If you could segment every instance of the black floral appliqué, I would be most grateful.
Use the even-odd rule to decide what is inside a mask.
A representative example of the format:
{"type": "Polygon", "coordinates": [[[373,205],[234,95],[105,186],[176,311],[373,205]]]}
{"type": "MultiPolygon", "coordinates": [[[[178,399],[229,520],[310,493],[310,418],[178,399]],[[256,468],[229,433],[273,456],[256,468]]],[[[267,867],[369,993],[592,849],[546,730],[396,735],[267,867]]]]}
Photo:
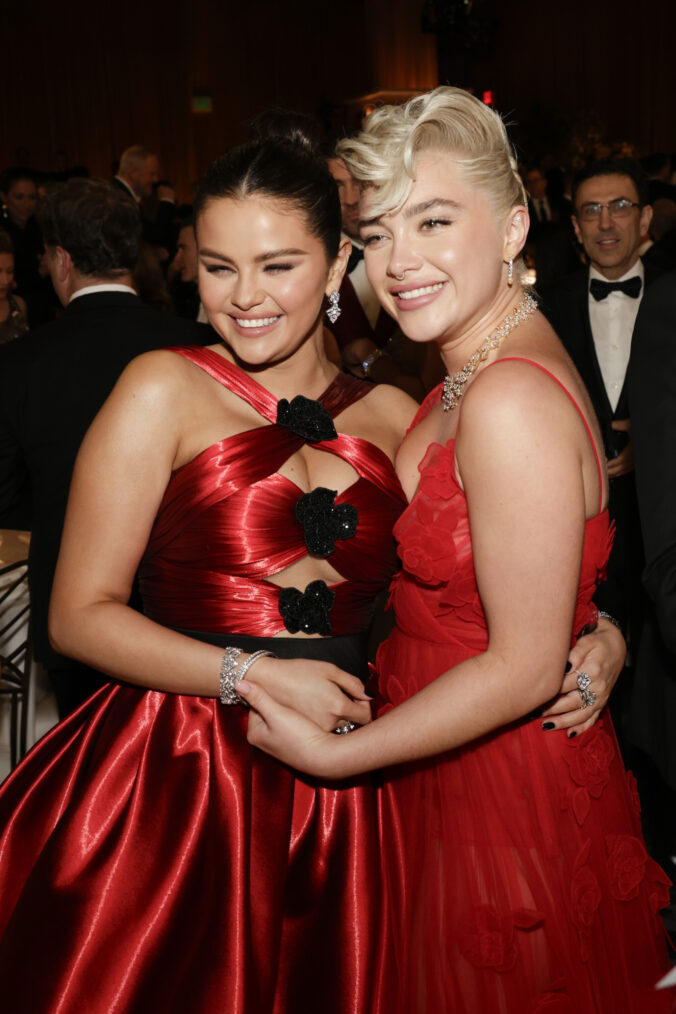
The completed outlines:
{"type": "Polygon", "coordinates": [[[292,587],[280,589],[279,610],[287,630],[291,633],[303,632],[309,634],[331,635],[332,631],[330,613],[335,597],[335,592],[331,591],[323,580],[317,580],[308,584],[304,592],[292,587]]]}
{"type": "Polygon", "coordinates": [[[309,399],[297,394],[290,402],[285,399],[279,399],[277,413],[277,424],[288,427],[291,431],[311,443],[316,443],[337,438],[337,433],[331,416],[327,409],[319,401],[309,399]]]}
{"type": "Polygon", "coordinates": [[[356,532],[358,517],[357,509],[349,504],[334,505],[337,491],[322,487],[318,487],[310,492],[302,495],[297,502],[295,510],[297,520],[303,525],[305,542],[310,553],[319,557],[326,558],[334,552],[336,541],[353,537],[356,532]]]}

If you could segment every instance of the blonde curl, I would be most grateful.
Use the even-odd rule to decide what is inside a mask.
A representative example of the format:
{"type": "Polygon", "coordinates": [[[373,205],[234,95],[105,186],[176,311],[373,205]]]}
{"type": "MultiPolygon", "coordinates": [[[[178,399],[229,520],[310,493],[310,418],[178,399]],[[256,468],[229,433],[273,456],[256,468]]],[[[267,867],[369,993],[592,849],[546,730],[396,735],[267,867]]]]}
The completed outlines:
{"type": "Polygon", "coordinates": [[[527,204],[526,194],[504,123],[498,114],[466,91],[452,87],[440,87],[401,105],[380,107],[369,116],[362,131],[357,137],[340,142],[336,154],[343,159],[350,174],[365,188],[373,189],[369,210],[374,217],[398,211],[406,202],[415,179],[417,157],[423,152],[432,150],[446,152],[452,157],[467,182],[485,191],[498,218],[502,221],[514,207],[527,204]]]}

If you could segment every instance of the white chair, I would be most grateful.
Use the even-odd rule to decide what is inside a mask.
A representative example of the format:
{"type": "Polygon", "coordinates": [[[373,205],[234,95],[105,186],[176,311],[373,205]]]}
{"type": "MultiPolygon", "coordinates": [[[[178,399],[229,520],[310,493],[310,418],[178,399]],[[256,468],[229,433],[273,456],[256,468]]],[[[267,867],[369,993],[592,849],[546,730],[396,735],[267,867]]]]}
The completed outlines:
{"type": "Polygon", "coordinates": [[[10,763],[13,768],[32,744],[35,712],[35,688],[32,673],[29,628],[30,604],[27,580],[27,560],[19,560],[0,567],[0,699],[5,698],[10,704],[9,727],[10,753],[10,763]]]}

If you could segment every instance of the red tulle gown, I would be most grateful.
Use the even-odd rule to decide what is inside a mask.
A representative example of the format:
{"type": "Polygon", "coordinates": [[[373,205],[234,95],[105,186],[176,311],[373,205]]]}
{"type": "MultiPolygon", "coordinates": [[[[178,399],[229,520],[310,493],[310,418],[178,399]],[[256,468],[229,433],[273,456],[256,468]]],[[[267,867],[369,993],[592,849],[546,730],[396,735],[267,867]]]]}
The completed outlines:
{"type": "MultiPolygon", "coordinates": [[[[623,768],[610,718],[606,713],[590,731],[571,739],[563,732],[542,730],[542,718],[525,719],[443,756],[388,775],[384,793],[383,859],[391,899],[391,932],[398,970],[393,991],[385,981],[381,1014],[639,1014],[672,1010],[673,990],[656,993],[652,985],[669,969],[659,911],[668,901],[668,879],[647,854],[643,844],[635,780],[623,768]]],[[[404,569],[392,582],[397,626],[378,654],[379,686],[388,711],[446,670],[486,649],[488,631],[475,579],[466,500],[455,476],[453,440],[446,445],[432,444],[421,462],[419,491],[394,528],[404,569]]],[[[577,632],[597,617],[591,596],[605,568],[611,541],[606,510],[587,522],[574,628],[577,632]]],[[[441,396],[438,388],[419,412],[419,420],[441,396]]]]}
{"type": "MultiPolygon", "coordinates": [[[[369,1014],[380,940],[379,852],[376,797],[368,779],[341,788],[317,786],[246,744],[246,709],[222,706],[218,700],[168,694],[112,682],[42,739],[0,790],[0,1009],[8,1014],[351,1014],[369,1014]]],[[[140,574],[147,613],[159,622],[231,641],[231,634],[268,638],[285,629],[278,587],[266,578],[308,554],[308,545],[332,532],[336,540],[329,561],[345,579],[318,597],[297,592],[291,609],[302,630],[318,615],[333,637],[282,640],[295,651],[314,644],[340,664],[353,634],[367,628],[376,591],[386,586],[397,564],[392,528],[406,501],[390,462],[380,450],[361,438],[327,433],[325,424],[371,389],[354,379],[338,375],[321,399],[319,424],[310,401],[285,403],[285,425],[277,424],[278,404],[270,394],[234,366],[207,349],[175,350],[257,409],[262,425],[211,446],[173,474],[159,510],[140,574]],[[352,464],[358,478],[327,505],[302,525],[295,514],[302,491],[276,471],[305,441],[352,464]],[[340,528],[347,503],[357,510],[356,530],[347,537],[340,528]]]]}

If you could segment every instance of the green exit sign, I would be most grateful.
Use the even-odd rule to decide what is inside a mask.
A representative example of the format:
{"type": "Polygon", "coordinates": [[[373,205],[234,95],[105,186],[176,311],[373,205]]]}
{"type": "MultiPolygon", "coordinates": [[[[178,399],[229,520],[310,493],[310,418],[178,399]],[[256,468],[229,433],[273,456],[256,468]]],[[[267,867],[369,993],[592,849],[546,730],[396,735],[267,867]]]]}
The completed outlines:
{"type": "Polygon", "coordinates": [[[212,96],[207,95],[192,96],[192,111],[195,113],[203,114],[212,112],[212,96]]]}

